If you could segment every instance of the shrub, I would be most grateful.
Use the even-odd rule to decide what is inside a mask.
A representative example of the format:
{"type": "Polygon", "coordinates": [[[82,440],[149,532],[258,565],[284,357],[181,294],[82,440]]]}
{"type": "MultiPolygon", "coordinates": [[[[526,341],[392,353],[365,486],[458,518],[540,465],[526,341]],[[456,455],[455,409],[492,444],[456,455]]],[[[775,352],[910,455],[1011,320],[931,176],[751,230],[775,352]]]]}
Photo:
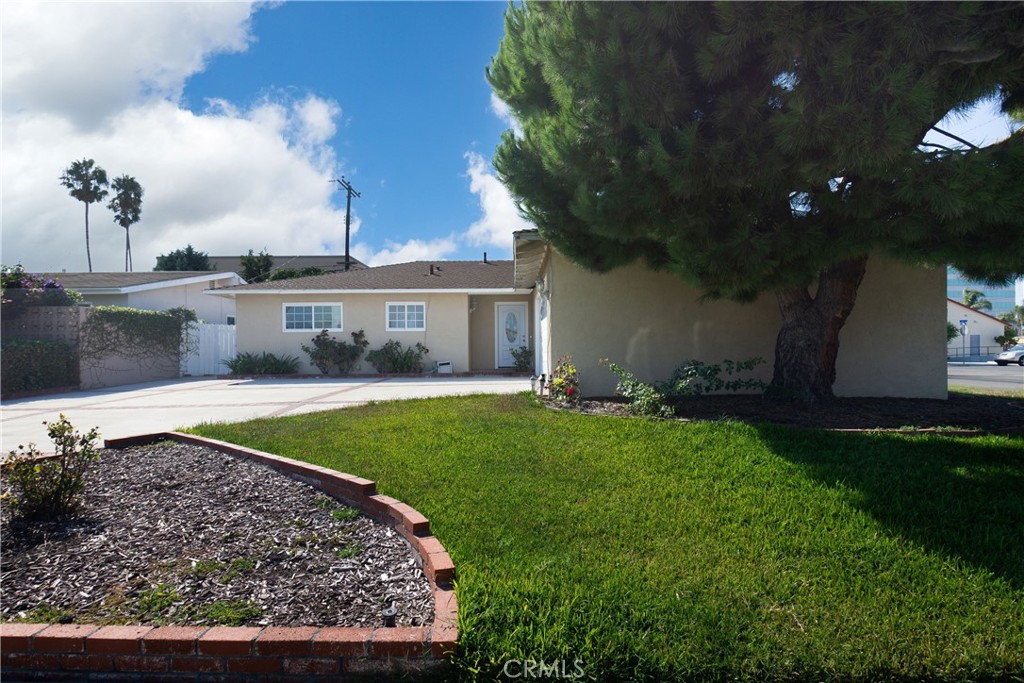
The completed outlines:
{"type": "Polygon", "coordinates": [[[615,374],[620,378],[616,388],[616,395],[620,396],[626,400],[627,409],[631,414],[658,417],[670,417],[674,414],[672,408],[666,404],[665,396],[653,386],[637,379],[634,375],[615,363],[605,359],[601,361],[615,374]]]}
{"type": "Polygon", "coordinates": [[[111,354],[139,361],[155,359],[172,360],[176,364],[180,356],[187,356],[198,351],[198,337],[188,333],[198,319],[193,309],[178,307],[162,311],[155,311],[116,306],[99,306],[92,309],[81,330],[80,357],[87,366],[95,365],[111,354]]]}
{"type": "Polygon", "coordinates": [[[62,413],[56,422],[44,422],[47,426],[47,433],[55,445],[56,457],[41,459],[42,454],[32,442],[27,446],[19,445],[2,464],[2,469],[10,488],[10,503],[12,511],[25,518],[58,518],[74,510],[80,502],[79,496],[85,485],[89,467],[99,456],[94,444],[98,436],[97,428],[93,428],[83,435],[78,432],[62,413]]]}
{"type": "Polygon", "coordinates": [[[549,385],[550,397],[554,400],[573,403],[579,401],[582,397],[579,387],[579,374],[570,354],[560,357],[551,375],[552,379],[549,385]]]}
{"type": "Polygon", "coordinates": [[[419,342],[407,348],[403,348],[402,344],[396,340],[389,340],[379,349],[373,350],[367,353],[366,358],[379,373],[419,373],[423,371],[423,356],[428,353],[429,349],[419,342]]]}
{"type": "Polygon", "coordinates": [[[62,284],[53,279],[26,272],[20,263],[14,266],[3,265],[0,269],[0,285],[2,285],[2,309],[4,319],[14,319],[21,315],[28,306],[65,306],[74,305],[82,301],[81,293],[73,290],[65,290],[62,284]]]}
{"type": "Polygon", "coordinates": [[[368,344],[363,330],[351,333],[352,339],[351,343],[339,341],[334,337],[330,337],[326,329],[312,339],[313,347],[302,344],[302,349],[309,357],[311,362],[324,374],[329,374],[332,365],[337,367],[339,374],[346,375],[354,369],[368,344]]]}
{"type": "Polygon", "coordinates": [[[232,374],[241,375],[256,375],[293,374],[297,372],[301,361],[296,357],[287,355],[279,357],[274,354],[266,352],[259,354],[245,352],[237,354],[233,359],[223,360],[224,364],[229,368],[232,374]]]}
{"type": "Polygon", "coordinates": [[[1008,326],[1004,328],[1004,332],[1002,335],[994,337],[994,341],[1001,346],[1003,350],[1006,350],[1013,346],[1017,343],[1017,336],[1014,329],[1008,326]]]}
{"type": "Polygon", "coordinates": [[[63,342],[46,340],[31,340],[5,337],[2,341],[2,353],[0,353],[0,379],[5,393],[78,385],[77,358],[72,348],[63,342]]]}
{"type": "Polygon", "coordinates": [[[722,380],[720,376],[723,370],[730,376],[736,373],[750,371],[765,362],[763,358],[757,357],[741,362],[725,360],[720,364],[709,364],[696,360],[686,361],[677,367],[668,381],[656,384],[655,388],[670,401],[696,396],[717,391],[727,391],[734,392],[749,389],[763,391],[767,385],[762,381],[757,379],[722,380]]]}
{"type": "Polygon", "coordinates": [[[514,369],[519,372],[523,372],[530,371],[533,366],[533,355],[531,350],[525,346],[511,349],[511,353],[514,363],[514,369]]]}

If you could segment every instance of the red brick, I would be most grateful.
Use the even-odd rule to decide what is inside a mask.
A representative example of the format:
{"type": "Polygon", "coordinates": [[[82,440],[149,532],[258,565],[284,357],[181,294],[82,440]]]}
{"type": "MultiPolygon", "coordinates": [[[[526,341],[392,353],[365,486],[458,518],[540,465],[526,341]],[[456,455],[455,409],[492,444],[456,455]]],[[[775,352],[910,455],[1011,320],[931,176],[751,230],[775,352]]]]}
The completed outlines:
{"type": "Polygon", "coordinates": [[[330,675],[334,675],[339,673],[341,669],[341,662],[340,658],[289,658],[284,660],[284,673],[305,676],[330,675]]]}
{"type": "Polygon", "coordinates": [[[85,649],[85,638],[100,628],[94,625],[66,624],[59,624],[50,626],[33,637],[32,646],[35,651],[45,652],[82,653],[85,649]]]}
{"type": "Polygon", "coordinates": [[[377,628],[374,633],[371,643],[371,654],[375,657],[385,656],[390,657],[415,657],[423,655],[427,646],[428,629],[424,628],[377,628]]]}
{"type": "Polygon", "coordinates": [[[447,657],[455,652],[457,645],[457,629],[455,624],[440,620],[436,620],[431,628],[430,641],[431,639],[430,649],[432,654],[436,657],[447,657]]]}
{"type": "Polygon", "coordinates": [[[343,657],[358,656],[365,656],[369,654],[369,641],[373,633],[373,629],[361,628],[327,627],[320,630],[316,635],[312,644],[312,655],[317,656],[343,657]]]}
{"type": "Polygon", "coordinates": [[[264,630],[255,642],[255,654],[263,656],[293,656],[297,657],[310,656],[311,652],[311,641],[318,629],[311,627],[272,627],[264,630]]]}
{"type": "Polygon", "coordinates": [[[170,664],[170,670],[176,672],[191,672],[218,673],[224,671],[224,660],[216,657],[172,657],[170,664]]]}
{"type": "Polygon", "coordinates": [[[336,492],[341,495],[351,498],[361,498],[376,495],[376,485],[374,481],[325,469],[318,473],[321,487],[327,491],[336,492]]]}
{"type": "Polygon", "coordinates": [[[63,668],[68,670],[89,671],[109,671],[113,669],[113,656],[106,654],[69,654],[62,657],[63,668]]]}
{"type": "Polygon", "coordinates": [[[24,653],[16,652],[14,653],[6,653],[2,655],[3,669],[30,669],[40,671],[56,671],[61,669],[61,656],[57,654],[24,653]]]}
{"type": "Polygon", "coordinates": [[[429,554],[446,552],[446,550],[437,538],[433,536],[423,536],[412,539],[412,543],[416,549],[425,560],[429,554]]]}
{"type": "Polygon", "coordinates": [[[273,674],[280,673],[282,669],[282,660],[276,657],[264,658],[231,658],[227,660],[227,664],[228,672],[232,673],[255,674],[273,674]]]}
{"type": "Polygon", "coordinates": [[[365,511],[370,515],[382,520],[388,520],[395,519],[392,515],[392,507],[400,503],[398,500],[385,495],[377,494],[366,498],[366,506],[365,511]]]}
{"type": "Polygon", "coordinates": [[[86,652],[96,654],[141,654],[141,639],[148,633],[153,630],[153,627],[143,626],[105,626],[87,637],[85,645],[86,652]]]}
{"type": "Polygon", "coordinates": [[[416,510],[405,504],[401,504],[398,508],[402,514],[401,523],[416,536],[427,536],[430,532],[430,524],[428,519],[416,510]]]}
{"type": "Polygon", "coordinates": [[[159,654],[190,655],[196,653],[196,642],[208,629],[204,627],[193,627],[168,626],[157,628],[148,633],[142,640],[142,651],[147,654],[159,654]]]}
{"type": "Polygon", "coordinates": [[[0,626],[0,652],[28,651],[30,648],[32,636],[47,628],[49,624],[9,623],[2,623],[0,626]]]}
{"type": "Polygon", "coordinates": [[[243,656],[252,654],[253,642],[263,629],[256,627],[213,627],[198,640],[198,653],[204,655],[233,656],[243,656]]]}
{"type": "Polygon", "coordinates": [[[439,616],[457,615],[457,601],[455,592],[450,590],[445,590],[437,588],[433,592],[434,601],[435,621],[439,616]]]}
{"type": "Polygon", "coordinates": [[[455,567],[449,555],[446,553],[434,553],[424,558],[424,570],[428,578],[436,583],[449,583],[454,580],[455,574],[455,567]]]}
{"type": "Polygon", "coordinates": [[[116,671],[137,672],[164,672],[168,671],[169,657],[153,656],[127,655],[114,656],[114,667],[116,671]]]}

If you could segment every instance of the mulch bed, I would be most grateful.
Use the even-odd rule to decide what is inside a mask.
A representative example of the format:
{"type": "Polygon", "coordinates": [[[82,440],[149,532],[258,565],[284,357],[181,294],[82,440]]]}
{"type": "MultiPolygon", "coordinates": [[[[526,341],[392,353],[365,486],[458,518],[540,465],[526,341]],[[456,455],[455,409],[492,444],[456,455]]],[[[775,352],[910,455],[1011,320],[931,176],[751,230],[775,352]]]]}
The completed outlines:
{"type": "MultiPolygon", "coordinates": [[[[773,403],[758,396],[742,395],[724,395],[704,396],[684,401],[677,409],[677,420],[717,420],[730,419],[753,423],[771,423],[800,427],[834,429],[890,430],[909,429],[923,430],[936,429],[950,429],[987,432],[1024,432],[1024,399],[983,395],[951,394],[948,400],[881,398],[838,398],[829,405],[810,407],[773,403]]],[[[561,406],[587,414],[629,415],[625,405],[620,398],[596,398],[582,401],[575,407],[561,406]]]]}
{"type": "Polygon", "coordinates": [[[395,606],[398,626],[429,625],[433,616],[433,597],[415,552],[400,535],[313,489],[259,464],[231,457],[201,446],[166,443],[118,451],[104,451],[89,478],[79,514],[63,522],[24,524],[12,518],[6,506],[0,511],[0,553],[2,557],[0,621],[41,617],[37,609],[45,605],[45,615],[67,622],[194,625],[305,626],[382,626],[382,609],[395,606]]]}

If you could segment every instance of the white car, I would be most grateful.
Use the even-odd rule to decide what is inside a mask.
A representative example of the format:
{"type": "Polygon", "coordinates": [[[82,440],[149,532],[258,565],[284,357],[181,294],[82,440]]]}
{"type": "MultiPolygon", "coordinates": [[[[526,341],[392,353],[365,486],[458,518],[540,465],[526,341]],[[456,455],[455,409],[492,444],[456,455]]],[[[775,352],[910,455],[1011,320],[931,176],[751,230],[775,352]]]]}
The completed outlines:
{"type": "Polygon", "coordinates": [[[998,366],[1005,366],[1010,363],[1015,363],[1024,366],[1024,344],[1018,344],[997,355],[995,361],[998,366]]]}

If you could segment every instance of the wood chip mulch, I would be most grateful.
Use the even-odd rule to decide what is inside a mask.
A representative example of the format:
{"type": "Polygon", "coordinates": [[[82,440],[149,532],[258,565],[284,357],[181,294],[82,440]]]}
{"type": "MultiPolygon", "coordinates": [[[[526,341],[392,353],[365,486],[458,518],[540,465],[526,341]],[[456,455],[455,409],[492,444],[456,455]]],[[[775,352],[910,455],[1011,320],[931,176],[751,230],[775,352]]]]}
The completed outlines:
{"type": "Polygon", "coordinates": [[[433,597],[414,550],[400,535],[313,489],[262,466],[199,446],[168,442],[120,451],[104,451],[89,477],[79,514],[63,522],[25,524],[13,519],[5,505],[0,512],[0,617],[2,621],[39,617],[41,613],[61,622],[190,625],[309,626],[382,626],[382,609],[395,606],[398,626],[429,625],[433,615],[433,597]]]}

